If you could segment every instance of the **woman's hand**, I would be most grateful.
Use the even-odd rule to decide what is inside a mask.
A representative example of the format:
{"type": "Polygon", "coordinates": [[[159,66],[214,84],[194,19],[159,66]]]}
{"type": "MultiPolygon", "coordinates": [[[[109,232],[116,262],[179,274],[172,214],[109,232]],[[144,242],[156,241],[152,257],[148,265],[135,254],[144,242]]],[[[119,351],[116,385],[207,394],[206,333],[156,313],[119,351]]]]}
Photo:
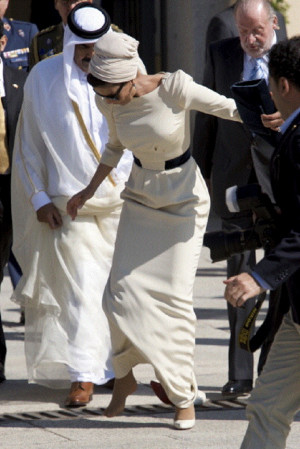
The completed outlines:
{"type": "Polygon", "coordinates": [[[77,213],[78,209],[82,208],[86,201],[92,197],[93,193],[89,187],[89,186],[84,189],[76,194],[68,201],[67,206],[67,213],[71,216],[72,220],[75,220],[77,213]]]}
{"type": "Polygon", "coordinates": [[[112,170],[113,167],[108,166],[104,164],[100,163],[90,183],[86,188],[79,192],[70,199],[67,204],[67,212],[71,217],[73,221],[76,218],[78,209],[82,208],[86,201],[93,196],[97,189],[112,170]]]}
{"type": "Polygon", "coordinates": [[[284,122],[284,120],[283,120],[280,112],[278,111],[276,112],[268,115],[266,114],[262,114],[261,117],[262,122],[265,127],[273,130],[278,132],[280,131],[280,127],[284,122]]]}

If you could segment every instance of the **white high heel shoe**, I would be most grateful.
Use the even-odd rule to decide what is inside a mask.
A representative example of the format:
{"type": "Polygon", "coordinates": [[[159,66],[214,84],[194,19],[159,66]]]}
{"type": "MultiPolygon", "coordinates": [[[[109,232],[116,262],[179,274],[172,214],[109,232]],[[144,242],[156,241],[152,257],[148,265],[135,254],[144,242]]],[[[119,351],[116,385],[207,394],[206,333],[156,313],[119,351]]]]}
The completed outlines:
{"type": "MultiPolygon", "coordinates": [[[[186,430],[192,428],[195,424],[195,419],[190,419],[192,420],[174,420],[174,428],[180,430],[186,430]]],[[[194,405],[201,405],[207,401],[207,399],[206,395],[203,391],[199,390],[198,390],[196,398],[194,402],[194,405]]]]}
{"type": "Polygon", "coordinates": [[[195,424],[195,419],[190,419],[192,420],[174,420],[174,428],[180,430],[184,430],[191,429],[195,424]]]}

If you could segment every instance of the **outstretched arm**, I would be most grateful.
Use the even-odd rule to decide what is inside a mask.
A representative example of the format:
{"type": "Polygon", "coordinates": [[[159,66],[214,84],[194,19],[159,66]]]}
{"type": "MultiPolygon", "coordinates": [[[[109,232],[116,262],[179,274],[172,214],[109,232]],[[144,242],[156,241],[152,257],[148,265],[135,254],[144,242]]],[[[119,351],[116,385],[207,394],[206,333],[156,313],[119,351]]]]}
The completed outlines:
{"type": "Polygon", "coordinates": [[[102,163],[100,163],[92,179],[87,187],[73,196],[67,203],[67,212],[71,217],[73,221],[76,218],[78,209],[80,209],[84,205],[86,201],[92,197],[97,189],[103,181],[110,173],[113,167],[108,166],[102,163]]]}

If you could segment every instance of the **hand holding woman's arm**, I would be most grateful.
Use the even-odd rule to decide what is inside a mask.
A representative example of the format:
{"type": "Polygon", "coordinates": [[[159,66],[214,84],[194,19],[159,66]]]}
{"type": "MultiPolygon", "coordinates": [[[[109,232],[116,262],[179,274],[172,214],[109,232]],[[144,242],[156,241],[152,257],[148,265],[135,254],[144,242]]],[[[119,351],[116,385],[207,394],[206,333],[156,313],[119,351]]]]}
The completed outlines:
{"type": "Polygon", "coordinates": [[[78,209],[82,208],[86,201],[92,197],[97,189],[103,181],[110,173],[113,167],[108,166],[104,164],[100,163],[89,185],[84,189],[76,194],[68,201],[67,206],[67,212],[71,217],[73,221],[76,218],[78,209]]]}

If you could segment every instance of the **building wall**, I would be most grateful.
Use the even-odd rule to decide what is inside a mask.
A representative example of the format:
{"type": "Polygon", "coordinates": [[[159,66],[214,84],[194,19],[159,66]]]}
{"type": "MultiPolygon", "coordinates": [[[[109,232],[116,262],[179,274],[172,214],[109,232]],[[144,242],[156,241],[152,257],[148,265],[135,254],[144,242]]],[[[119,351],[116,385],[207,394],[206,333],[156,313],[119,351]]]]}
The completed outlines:
{"type": "Polygon", "coordinates": [[[167,20],[166,29],[167,51],[167,70],[172,71],[182,69],[193,76],[199,83],[202,79],[205,49],[205,38],[207,26],[210,19],[213,15],[231,5],[233,2],[229,0],[167,0],[167,20]]]}
{"type": "Polygon", "coordinates": [[[291,37],[295,35],[300,35],[300,1],[298,0],[289,0],[288,4],[289,3],[290,7],[287,13],[287,17],[288,21],[287,26],[288,37],[291,37]]]}
{"type": "MultiPolygon", "coordinates": [[[[159,4],[164,4],[165,11],[163,24],[157,23],[157,33],[161,33],[161,39],[164,40],[164,61],[162,61],[162,70],[174,71],[180,68],[193,76],[197,82],[201,82],[203,74],[203,70],[205,49],[205,37],[207,26],[211,17],[218,12],[233,4],[235,0],[149,0],[157,2],[159,10],[159,4]]],[[[30,20],[31,10],[31,0],[11,0],[7,12],[7,16],[22,20],[30,20]]],[[[300,0],[289,0],[288,21],[287,28],[289,37],[300,33],[299,19],[300,17],[300,0]]],[[[159,51],[155,58],[160,59],[159,51]]]]}

